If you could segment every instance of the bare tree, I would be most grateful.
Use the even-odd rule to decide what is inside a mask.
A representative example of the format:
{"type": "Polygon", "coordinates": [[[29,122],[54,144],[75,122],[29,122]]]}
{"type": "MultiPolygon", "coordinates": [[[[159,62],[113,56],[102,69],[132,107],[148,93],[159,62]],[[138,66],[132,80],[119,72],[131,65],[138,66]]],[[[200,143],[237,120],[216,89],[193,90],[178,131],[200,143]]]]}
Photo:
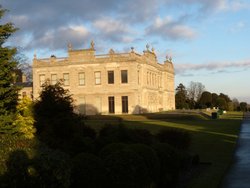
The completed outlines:
{"type": "Polygon", "coordinates": [[[240,103],[237,98],[233,98],[232,100],[234,111],[236,111],[240,109],[240,103]]]}
{"type": "Polygon", "coordinates": [[[191,100],[198,101],[200,98],[202,94],[205,90],[205,86],[201,83],[199,82],[195,82],[191,81],[187,89],[188,93],[188,98],[191,100]]]}
{"type": "MultiPolygon", "coordinates": [[[[28,59],[24,54],[20,53],[14,57],[17,59],[19,63],[18,65],[18,69],[21,70],[24,75],[25,75],[28,82],[32,81],[32,68],[31,64],[30,64],[28,59]]],[[[19,50],[20,52],[20,49],[19,50]]]]}
{"type": "Polygon", "coordinates": [[[18,67],[26,77],[26,78],[28,82],[32,81],[32,67],[29,63],[25,62],[23,62],[19,64],[18,67]]]}

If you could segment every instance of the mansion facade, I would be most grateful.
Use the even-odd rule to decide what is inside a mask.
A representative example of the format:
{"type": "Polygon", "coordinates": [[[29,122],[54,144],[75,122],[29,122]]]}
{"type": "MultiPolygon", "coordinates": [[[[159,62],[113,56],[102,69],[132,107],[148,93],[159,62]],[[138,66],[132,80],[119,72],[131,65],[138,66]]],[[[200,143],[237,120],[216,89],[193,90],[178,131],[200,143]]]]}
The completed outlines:
{"type": "Polygon", "coordinates": [[[58,58],[52,55],[50,58],[42,59],[38,59],[34,54],[33,65],[33,98],[38,99],[44,83],[48,79],[52,85],[62,80],[64,88],[69,90],[75,102],[76,109],[79,113],[88,115],[101,114],[120,114],[124,113],[133,114],[171,110],[175,109],[174,73],[174,69],[171,58],[167,58],[163,64],[159,64],[153,49],[149,51],[149,45],[142,55],[135,52],[132,47],[130,53],[117,53],[111,49],[108,54],[102,55],[97,55],[92,41],[89,49],[73,49],[71,45],[68,46],[68,57],[62,58],[58,58]]]}

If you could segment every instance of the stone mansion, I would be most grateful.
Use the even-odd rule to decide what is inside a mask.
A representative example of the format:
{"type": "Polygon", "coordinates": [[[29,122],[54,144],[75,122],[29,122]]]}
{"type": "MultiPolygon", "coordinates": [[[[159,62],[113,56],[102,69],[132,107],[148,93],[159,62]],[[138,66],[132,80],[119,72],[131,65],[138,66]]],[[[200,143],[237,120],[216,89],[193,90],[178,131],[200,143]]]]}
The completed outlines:
{"type": "Polygon", "coordinates": [[[167,58],[163,64],[158,64],[154,49],[150,50],[148,45],[142,55],[135,52],[132,47],[130,53],[117,53],[111,48],[108,54],[100,55],[96,55],[96,50],[92,41],[88,49],[73,49],[69,43],[68,48],[68,57],[58,58],[53,55],[49,58],[39,59],[34,54],[33,65],[33,98],[37,99],[42,88],[43,83],[48,79],[52,85],[61,80],[62,80],[65,89],[69,90],[75,102],[76,110],[80,113],[88,115],[101,114],[120,114],[124,113],[133,114],[171,110],[175,109],[174,76],[174,69],[171,58],[167,58]]]}

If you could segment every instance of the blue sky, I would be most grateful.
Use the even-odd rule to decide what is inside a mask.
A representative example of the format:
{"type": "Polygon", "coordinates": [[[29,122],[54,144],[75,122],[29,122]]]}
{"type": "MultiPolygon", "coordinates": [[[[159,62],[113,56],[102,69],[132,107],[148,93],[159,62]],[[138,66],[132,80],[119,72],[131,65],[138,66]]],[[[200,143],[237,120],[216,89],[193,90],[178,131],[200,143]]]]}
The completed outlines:
{"type": "Polygon", "coordinates": [[[117,52],[128,52],[133,45],[136,52],[142,53],[147,43],[155,49],[160,63],[165,60],[166,55],[172,56],[176,73],[176,86],[181,82],[187,87],[191,81],[200,82],[205,86],[207,91],[226,94],[233,98],[250,103],[249,75],[250,71],[250,2],[246,0],[144,0],[128,0],[124,1],[112,0],[39,0],[1,0],[2,7],[10,10],[2,21],[12,21],[20,30],[9,40],[8,44],[20,47],[20,51],[31,61],[35,52],[39,58],[48,57],[53,54],[57,56],[66,56],[67,44],[72,42],[73,48],[89,48],[90,41],[94,39],[98,54],[107,53],[111,47],[117,52]]]}

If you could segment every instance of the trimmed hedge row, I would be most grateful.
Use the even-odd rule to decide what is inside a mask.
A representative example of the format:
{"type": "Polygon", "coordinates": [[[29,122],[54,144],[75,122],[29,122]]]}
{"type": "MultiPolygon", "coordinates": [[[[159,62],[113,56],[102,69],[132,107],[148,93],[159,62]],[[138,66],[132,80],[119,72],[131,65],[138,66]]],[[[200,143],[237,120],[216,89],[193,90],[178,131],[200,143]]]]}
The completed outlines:
{"type": "MultiPolygon", "coordinates": [[[[28,140],[25,146],[13,148],[12,153],[6,159],[5,173],[1,176],[0,187],[63,187],[110,188],[148,188],[178,187],[180,179],[180,174],[191,167],[194,162],[199,163],[199,157],[188,154],[188,149],[191,139],[189,134],[180,130],[174,129],[163,129],[157,135],[152,135],[149,131],[142,129],[129,129],[121,125],[117,126],[106,125],[101,130],[98,136],[92,128],[82,125],[75,128],[77,130],[72,137],[65,142],[51,138],[53,142],[58,144],[53,150],[40,142],[32,145],[28,140]],[[31,150],[36,153],[32,156],[25,150],[31,150]],[[21,151],[20,148],[27,149],[21,151]]],[[[12,145],[21,144],[17,138],[7,146],[12,145]]]]}

